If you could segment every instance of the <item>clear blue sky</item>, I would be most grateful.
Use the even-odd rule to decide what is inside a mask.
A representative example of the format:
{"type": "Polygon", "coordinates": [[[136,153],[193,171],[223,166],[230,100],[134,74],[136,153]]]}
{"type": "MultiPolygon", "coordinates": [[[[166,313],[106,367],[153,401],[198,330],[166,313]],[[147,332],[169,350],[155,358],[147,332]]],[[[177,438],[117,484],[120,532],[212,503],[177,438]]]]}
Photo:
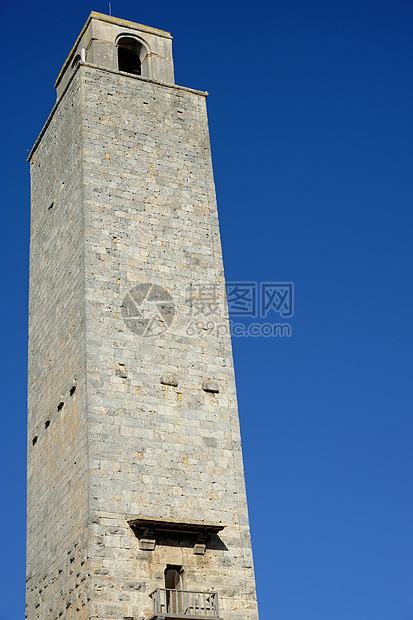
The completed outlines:
{"type": "MultiPolygon", "coordinates": [[[[412,292],[413,156],[413,0],[281,0],[254,2],[228,0],[133,2],[129,0],[112,0],[112,15],[172,31],[177,84],[210,91],[208,102],[212,147],[227,280],[292,281],[295,285],[295,312],[291,338],[233,338],[251,525],[261,620],[413,620],[412,292]]],[[[2,135],[0,155],[2,172],[1,273],[4,300],[1,306],[3,406],[0,464],[2,473],[0,523],[2,542],[0,620],[21,620],[24,614],[26,365],[29,218],[29,167],[25,159],[55,101],[54,81],[90,11],[108,12],[108,2],[0,2],[2,22],[2,135]]]]}

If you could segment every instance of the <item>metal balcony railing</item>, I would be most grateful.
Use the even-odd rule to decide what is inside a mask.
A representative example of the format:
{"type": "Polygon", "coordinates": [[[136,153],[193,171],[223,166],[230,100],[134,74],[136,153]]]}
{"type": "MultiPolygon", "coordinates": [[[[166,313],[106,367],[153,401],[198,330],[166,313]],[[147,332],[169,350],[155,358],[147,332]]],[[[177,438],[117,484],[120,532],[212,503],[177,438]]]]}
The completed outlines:
{"type": "Polygon", "coordinates": [[[153,617],[161,619],[176,618],[189,618],[202,620],[206,618],[212,618],[219,619],[218,600],[217,592],[201,592],[167,589],[157,589],[151,595],[153,602],[153,617]]]}

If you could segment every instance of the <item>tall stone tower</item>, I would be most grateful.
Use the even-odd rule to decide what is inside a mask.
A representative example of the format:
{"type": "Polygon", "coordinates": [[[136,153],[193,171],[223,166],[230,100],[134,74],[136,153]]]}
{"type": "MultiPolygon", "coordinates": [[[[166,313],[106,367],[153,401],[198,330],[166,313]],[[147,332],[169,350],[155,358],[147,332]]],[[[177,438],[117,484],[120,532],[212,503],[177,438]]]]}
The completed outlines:
{"type": "Polygon", "coordinates": [[[57,79],[57,101],[30,154],[32,189],[29,352],[27,609],[28,620],[88,619],[93,620],[193,619],[254,620],[258,618],[224,280],[206,112],[206,93],[174,85],[171,37],[167,32],[92,12],[57,79]]]}

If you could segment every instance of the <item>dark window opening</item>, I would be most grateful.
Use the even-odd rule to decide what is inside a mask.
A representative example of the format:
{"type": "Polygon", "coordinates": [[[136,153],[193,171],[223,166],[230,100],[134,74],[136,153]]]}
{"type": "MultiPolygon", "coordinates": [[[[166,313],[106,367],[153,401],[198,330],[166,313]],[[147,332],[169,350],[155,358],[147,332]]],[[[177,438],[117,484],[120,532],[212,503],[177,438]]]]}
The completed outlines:
{"type": "Polygon", "coordinates": [[[135,39],[131,37],[123,37],[119,40],[118,47],[118,70],[136,75],[141,75],[141,58],[145,55],[143,46],[135,39]]]}
{"type": "Polygon", "coordinates": [[[73,396],[76,390],[76,386],[72,386],[70,390],[70,396],[73,396]]]}
{"type": "Polygon", "coordinates": [[[54,206],[54,202],[52,202],[49,207],[49,210],[52,210],[54,206]]]}
{"type": "Polygon", "coordinates": [[[182,566],[171,565],[167,565],[167,566],[164,572],[165,578],[165,588],[168,589],[181,590],[183,585],[183,571],[182,566]]]}
{"type": "Polygon", "coordinates": [[[74,59],[72,63],[72,68],[75,68],[80,63],[81,59],[81,58],[80,54],[77,54],[74,59]]]}
{"type": "Polygon", "coordinates": [[[63,401],[62,401],[58,404],[57,409],[59,411],[61,411],[62,407],[63,409],[64,403],[63,401]]]}
{"type": "Polygon", "coordinates": [[[34,436],[32,442],[33,446],[37,443],[38,437],[36,436],[34,436]]]}
{"type": "Polygon", "coordinates": [[[47,420],[45,423],[45,429],[47,429],[50,425],[50,420],[47,420]]]}
{"type": "Polygon", "coordinates": [[[167,612],[175,614],[183,611],[183,599],[180,593],[183,589],[183,579],[184,573],[182,566],[172,565],[167,565],[164,572],[165,580],[165,600],[167,612]]]}
{"type": "Polygon", "coordinates": [[[121,71],[137,75],[141,75],[141,63],[139,58],[134,51],[129,49],[120,47],[118,51],[119,69],[121,71]]]}

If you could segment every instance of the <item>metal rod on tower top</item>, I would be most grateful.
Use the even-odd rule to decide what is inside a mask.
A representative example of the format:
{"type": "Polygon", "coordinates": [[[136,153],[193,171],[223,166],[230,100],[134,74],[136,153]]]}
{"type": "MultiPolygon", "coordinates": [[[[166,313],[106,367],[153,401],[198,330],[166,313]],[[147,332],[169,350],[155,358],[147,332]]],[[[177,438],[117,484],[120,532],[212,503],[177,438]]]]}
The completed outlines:
{"type": "Polygon", "coordinates": [[[111,2],[109,2],[109,14],[111,17],[111,2]]]}

